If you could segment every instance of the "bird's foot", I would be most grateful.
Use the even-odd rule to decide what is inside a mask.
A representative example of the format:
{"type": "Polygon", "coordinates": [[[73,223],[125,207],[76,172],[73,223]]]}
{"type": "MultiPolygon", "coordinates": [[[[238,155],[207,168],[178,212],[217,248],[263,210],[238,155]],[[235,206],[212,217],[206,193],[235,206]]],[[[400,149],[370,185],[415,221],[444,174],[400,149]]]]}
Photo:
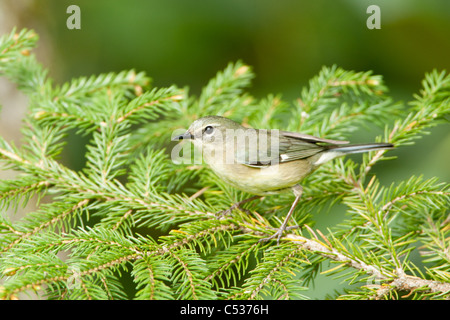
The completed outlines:
{"type": "Polygon", "coordinates": [[[231,214],[231,212],[236,208],[234,205],[229,208],[225,210],[218,211],[215,215],[215,218],[218,220],[222,219],[224,217],[229,214],[231,214]]]}
{"type": "Polygon", "coordinates": [[[246,212],[247,214],[251,214],[250,213],[248,210],[241,208],[241,205],[256,199],[261,197],[257,196],[253,196],[253,197],[246,199],[243,200],[233,204],[231,207],[225,210],[222,210],[216,213],[215,216],[218,220],[231,213],[234,209],[239,209],[246,212]]]}
{"type": "Polygon", "coordinates": [[[297,225],[295,226],[291,226],[287,227],[284,225],[282,225],[274,234],[268,237],[260,239],[259,242],[266,242],[275,238],[276,238],[277,242],[277,246],[278,245],[282,236],[285,231],[288,231],[292,229],[300,228],[301,227],[297,225]]]}

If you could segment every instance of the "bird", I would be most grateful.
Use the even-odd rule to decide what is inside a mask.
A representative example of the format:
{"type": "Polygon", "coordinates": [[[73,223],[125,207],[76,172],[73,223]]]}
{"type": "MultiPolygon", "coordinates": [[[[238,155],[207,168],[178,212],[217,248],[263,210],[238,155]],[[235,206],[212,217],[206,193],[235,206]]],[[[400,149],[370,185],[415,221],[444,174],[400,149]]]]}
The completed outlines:
{"type": "Polygon", "coordinates": [[[172,141],[188,140],[192,142],[196,148],[200,149],[204,160],[220,179],[235,188],[254,195],[258,197],[272,195],[291,190],[295,198],[283,222],[276,232],[270,236],[259,240],[268,241],[276,238],[278,245],[283,234],[287,228],[288,222],[301,198],[304,189],[299,182],[312,173],[321,165],[335,158],[349,154],[360,153],[371,151],[393,149],[394,145],[390,143],[377,143],[349,144],[349,141],[334,140],[321,138],[306,134],[275,129],[256,129],[245,127],[235,121],[225,117],[214,115],[199,118],[193,122],[185,133],[173,136],[172,141]]]}

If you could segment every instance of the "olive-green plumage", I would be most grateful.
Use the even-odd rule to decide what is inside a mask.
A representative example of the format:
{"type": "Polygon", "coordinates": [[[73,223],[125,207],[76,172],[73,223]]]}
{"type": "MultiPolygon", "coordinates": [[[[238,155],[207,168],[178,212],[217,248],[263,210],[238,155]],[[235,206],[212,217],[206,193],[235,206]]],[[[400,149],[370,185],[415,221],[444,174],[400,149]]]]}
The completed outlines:
{"type": "Polygon", "coordinates": [[[292,189],[297,197],[282,226],[276,234],[266,239],[270,239],[276,236],[278,241],[286,227],[289,218],[302,193],[302,188],[298,183],[322,164],[336,157],[348,154],[393,148],[393,144],[385,143],[377,143],[349,145],[347,141],[340,141],[325,139],[298,133],[275,130],[253,129],[244,127],[235,121],[219,116],[206,116],[193,122],[184,135],[176,136],[173,140],[190,139],[196,147],[201,148],[204,160],[219,177],[232,186],[243,191],[260,196],[273,194],[292,189]]]}

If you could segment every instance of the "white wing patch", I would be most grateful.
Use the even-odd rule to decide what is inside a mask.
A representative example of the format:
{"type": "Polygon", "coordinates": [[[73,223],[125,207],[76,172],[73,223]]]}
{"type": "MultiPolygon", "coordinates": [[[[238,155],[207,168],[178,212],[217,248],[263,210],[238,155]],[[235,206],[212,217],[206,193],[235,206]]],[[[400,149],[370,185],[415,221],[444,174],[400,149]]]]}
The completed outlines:
{"type": "Polygon", "coordinates": [[[327,151],[329,152],[324,152],[321,156],[321,157],[313,164],[317,166],[329,161],[337,157],[343,155],[341,154],[343,153],[339,152],[327,151]]]}

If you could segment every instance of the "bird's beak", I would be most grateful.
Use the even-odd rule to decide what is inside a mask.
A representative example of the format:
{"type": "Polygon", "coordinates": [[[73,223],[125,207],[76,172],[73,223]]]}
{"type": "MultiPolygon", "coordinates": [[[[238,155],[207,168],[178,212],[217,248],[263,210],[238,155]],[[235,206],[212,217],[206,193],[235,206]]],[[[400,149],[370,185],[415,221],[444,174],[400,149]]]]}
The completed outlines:
{"type": "Polygon", "coordinates": [[[188,131],[187,130],[184,134],[173,137],[172,140],[173,141],[185,140],[194,139],[194,136],[188,131]]]}

